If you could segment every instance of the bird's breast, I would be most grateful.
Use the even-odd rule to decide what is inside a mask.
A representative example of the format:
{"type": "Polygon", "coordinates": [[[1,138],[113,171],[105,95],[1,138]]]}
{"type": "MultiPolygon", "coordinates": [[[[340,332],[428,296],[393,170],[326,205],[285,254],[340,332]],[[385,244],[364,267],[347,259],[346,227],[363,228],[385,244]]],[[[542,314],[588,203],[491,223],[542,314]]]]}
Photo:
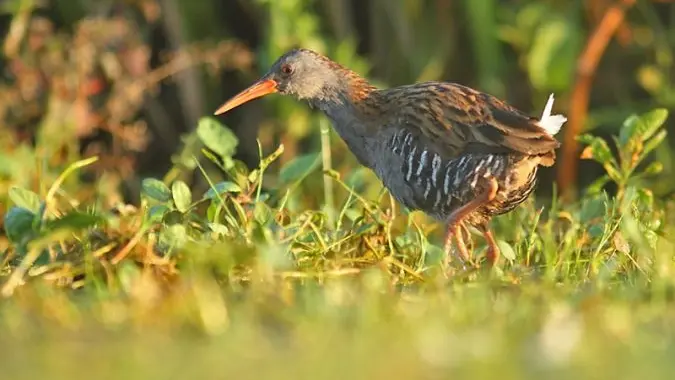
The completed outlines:
{"type": "Polygon", "coordinates": [[[372,148],[374,154],[374,170],[393,196],[407,208],[421,210],[438,219],[444,220],[454,211],[476,197],[485,189],[490,178],[497,179],[499,188],[494,210],[485,210],[493,215],[499,212],[500,205],[519,204],[528,197],[534,186],[537,163],[525,156],[516,156],[505,154],[477,153],[468,153],[453,157],[449,157],[429,146],[423,145],[414,132],[402,129],[388,133],[384,133],[371,144],[380,146],[372,148]]]}

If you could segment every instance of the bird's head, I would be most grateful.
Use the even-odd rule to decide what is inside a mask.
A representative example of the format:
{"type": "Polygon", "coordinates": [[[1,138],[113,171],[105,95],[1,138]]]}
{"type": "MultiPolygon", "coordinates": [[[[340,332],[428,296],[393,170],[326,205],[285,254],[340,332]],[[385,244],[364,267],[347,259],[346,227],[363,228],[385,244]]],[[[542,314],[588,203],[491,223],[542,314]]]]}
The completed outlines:
{"type": "Polygon", "coordinates": [[[223,104],[214,114],[218,115],[222,114],[242,104],[257,98],[273,93],[289,95],[315,103],[335,100],[345,85],[345,79],[340,77],[339,73],[345,69],[321,55],[310,50],[304,49],[296,49],[288,52],[279,58],[272,66],[269,71],[256,82],[223,104]]]}

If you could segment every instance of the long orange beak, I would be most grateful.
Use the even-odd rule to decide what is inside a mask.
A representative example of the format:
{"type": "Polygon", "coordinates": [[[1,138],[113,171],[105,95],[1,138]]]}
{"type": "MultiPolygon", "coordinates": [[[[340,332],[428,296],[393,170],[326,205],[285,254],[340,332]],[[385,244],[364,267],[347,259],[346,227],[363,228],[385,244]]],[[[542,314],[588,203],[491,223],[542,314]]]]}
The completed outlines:
{"type": "Polygon", "coordinates": [[[257,98],[277,92],[277,83],[273,80],[267,79],[265,80],[261,80],[255,83],[226,102],[213,114],[215,115],[220,115],[240,105],[257,98]]]}

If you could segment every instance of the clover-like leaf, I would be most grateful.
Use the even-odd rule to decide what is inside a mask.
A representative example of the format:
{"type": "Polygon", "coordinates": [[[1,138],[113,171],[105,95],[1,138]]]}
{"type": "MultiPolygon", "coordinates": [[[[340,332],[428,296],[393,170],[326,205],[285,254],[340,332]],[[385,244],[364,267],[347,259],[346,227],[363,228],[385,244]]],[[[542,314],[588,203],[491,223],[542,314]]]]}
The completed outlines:
{"type": "Polygon", "coordinates": [[[192,202],[192,194],[190,189],[186,183],[177,179],[172,185],[171,191],[176,209],[183,213],[188,211],[192,202]]]}
{"type": "Polygon", "coordinates": [[[147,196],[158,201],[163,202],[168,202],[171,198],[171,192],[167,185],[161,181],[157,179],[153,178],[147,178],[142,181],[142,192],[147,196]]]}
{"type": "Polygon", "coordinates": [[[11,200],[16,206],[21,207],[32,212],[37,214],[39,210],[40,206],[40,199],[38,195],[34,192],[30,190],[21,187],[15,186],[11,186],[8,192],[8,195],[11,200]]]}
{"type": "Polygon", "coordinates": [[[159,205],[154,205],[149,208],[147,215],[147,221],[150,223],[157,223],[161,222],[164,217],[171,209],[167,206],[163,204],[157,204],[159,205]]]}
{"type": "Polygon", "coordinates": [[[16,206],[9,209],[4,216],[4,227],[6,235],[11,242],[16,244],[22,241],[24,237],[33,233],[33,223],[36,217],[36,214],[25,208],[16,206]]]}
{"type": "Polygon", "coordinates": [[[216,199],[219,194],[228,193],[237,193],[241,192],[240,186],[233,182],[229,181],[225,181],[216,184],[212,187],[207,190],[203,196],[203,199],[216,199]]]}
{"type": "Polygon", "coordinates": [[[174,224],[169,226],[162,230],[159,240],[160,245],[167,247],[180,248],[187,242],[188,238],[187,230],[185,226],[180,224],[174,224]]]}
{"type": "Polygon", "coordinates": [[[222,158],[231,157],[235,152],[238,142],[236,135],[229,129],[225,127],[215,119],[210,117],[205,117],[200,119],[197,129],[197,134],[204,145],[222,158]]]}

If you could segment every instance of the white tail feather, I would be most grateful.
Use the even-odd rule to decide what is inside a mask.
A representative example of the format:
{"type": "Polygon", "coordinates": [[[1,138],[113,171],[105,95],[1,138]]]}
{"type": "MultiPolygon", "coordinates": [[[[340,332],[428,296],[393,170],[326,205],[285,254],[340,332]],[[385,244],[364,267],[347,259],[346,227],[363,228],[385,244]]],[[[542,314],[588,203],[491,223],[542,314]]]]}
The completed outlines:
{"type": "Polygon", "coordinates": [[[555,95],[551,94],[544,109],[542,116],[538,124],[552,136],[558,133],[563,124],[567,121],[566,117],[562,115],[551,115],[551,112],[554,100],[554,96],[555,95]]]}

